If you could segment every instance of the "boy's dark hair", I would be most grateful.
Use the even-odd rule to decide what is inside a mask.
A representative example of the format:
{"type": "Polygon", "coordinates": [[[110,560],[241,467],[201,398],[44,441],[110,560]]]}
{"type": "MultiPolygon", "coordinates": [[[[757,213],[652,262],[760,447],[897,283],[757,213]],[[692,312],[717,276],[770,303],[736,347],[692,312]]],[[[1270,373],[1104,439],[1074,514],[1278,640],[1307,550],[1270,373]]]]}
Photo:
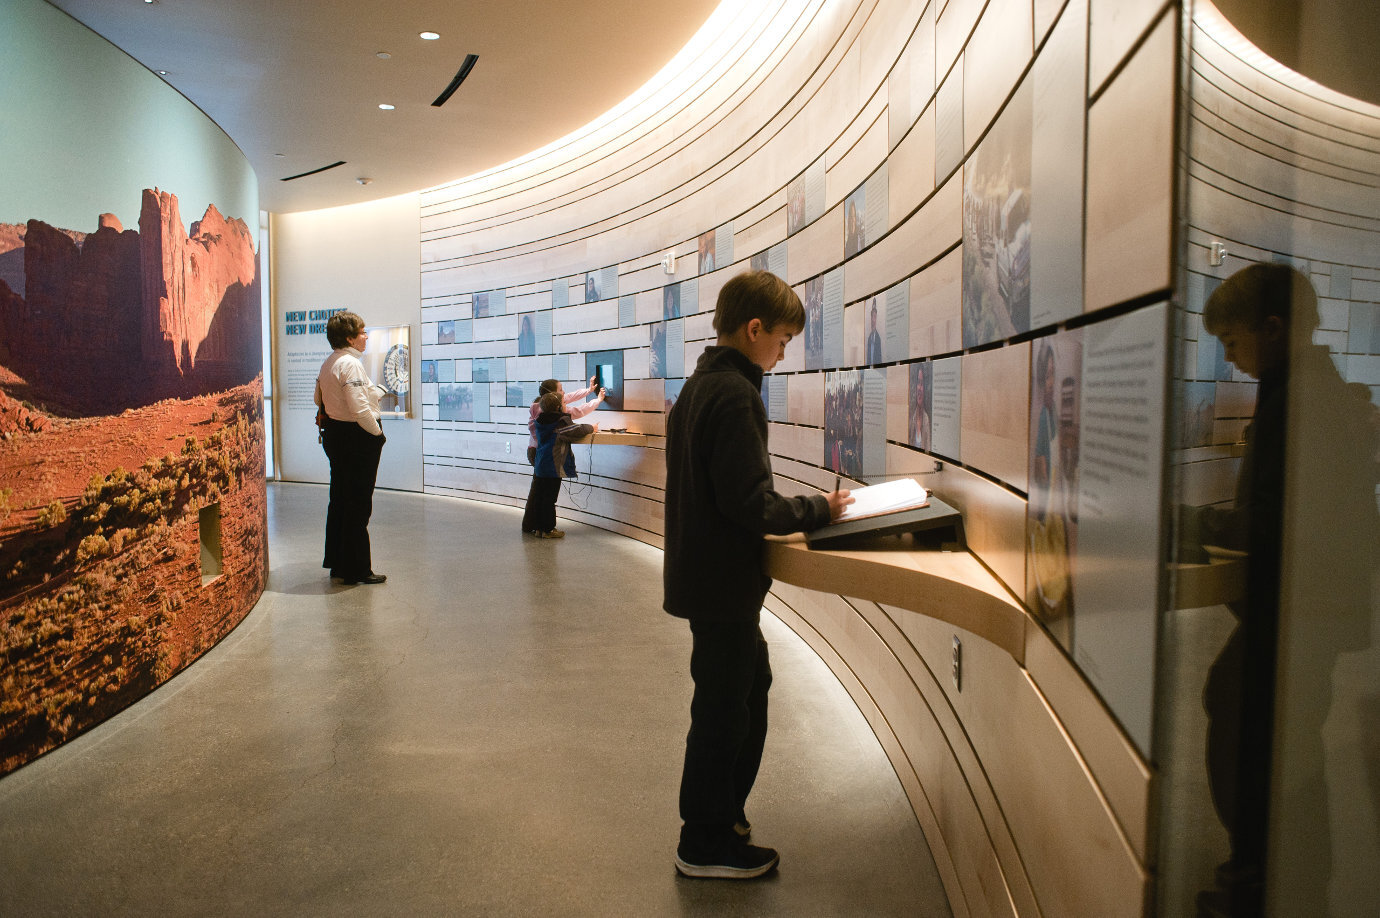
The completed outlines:
{"type": "Polygon", "coordinates": [[[361,317],[352,312],[344,311],[331,316],[326,322],[326,333],[329,343],[334,350],[346,347],[350,339],[355,337],[364,330],[365,324],[361,317]]]}
{"type": "Polygon", "coordinates": [[[550,392],[556,392],[560,385],[558,380],[553,378],[543,380],[539,386],[539,395],[543,395],[550,392]]]}
{"type": "Polygon", "coordinates": [[[1308,335],[1319,325],[1316,295],[1308,278],[1289,265],[1276,263],[1257,263],[1249,266],[1231,275],[1210,295],[1204,308],[1203,321],[1206,330],[1214,336],[1233,324],[1251,331],[1258,330],[1268,317],[1278,317],[1286,328],[1308,335]]]}
{"type": "Polygon", "coordinates": [[[541,413],[562,413],[564,410],[564,405],[561,396],[555,391],[545,392],[540,398],[539,405],[541,413]]]}
{"type": "Polygon", "coordinates": [[[771,330],[783,326],[797,334],[804,329],[805,311],[799,297],[785,281],[770,272],[758,270],[736,275],[725,284],[718,295],[712,326],[719,335],[731,335],[755,318],[761,320],[765,328],[771,330]]]}

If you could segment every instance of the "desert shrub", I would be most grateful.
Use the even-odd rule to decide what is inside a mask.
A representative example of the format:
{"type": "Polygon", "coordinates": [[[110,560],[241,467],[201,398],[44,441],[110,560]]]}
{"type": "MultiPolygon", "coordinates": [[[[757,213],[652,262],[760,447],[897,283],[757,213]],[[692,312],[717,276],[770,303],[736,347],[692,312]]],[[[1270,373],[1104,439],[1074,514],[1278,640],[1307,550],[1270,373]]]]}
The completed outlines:
{"type": "Polygon", "coordinates": [[[37,523],[40,527],[45,528],[58,525],[67,519],[66,509],[61,500],[54,499],[47,507],[40,510],[37,519],[37,523]]]}
{"type": "Polygon", "coordinates": [[[12,489],[0,489],[0,521],[7,519],[12,513],[9,500],[13,493],[12,489]]]}
{"type": "Polygon", "coordinates": [[[81,541],[78,548],[76,557],[77,563],[84,563],[90,560],[101,557],[110,553],[110,546],[106,538],[98,533],[84,537],[81,541]]]}

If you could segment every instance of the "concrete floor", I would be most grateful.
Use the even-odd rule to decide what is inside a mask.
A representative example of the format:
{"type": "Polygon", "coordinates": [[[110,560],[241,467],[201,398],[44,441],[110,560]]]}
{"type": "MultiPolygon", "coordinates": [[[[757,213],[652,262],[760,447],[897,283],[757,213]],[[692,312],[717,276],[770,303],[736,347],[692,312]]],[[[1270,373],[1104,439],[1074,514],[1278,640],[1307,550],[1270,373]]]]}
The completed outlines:
{"type": "Polygon", "coordinates": [[[203,658],[140,704],[0,781],[0,915],[176,915],[943,916],[951,914],[926,843],[894,773],[861,714],[818,658],[776,619],[763,619],[773,656],[772,726],[761,775],[749,808],[756,841],[781,849],[781,869],[758,882],[686,880],[675,874],[676,798],[690,693],[688,628],[660,611],[660,551],[623,537],[569,522],[563,542],[523,539],[517,509],[415,494],[379,492],[371,531],[376,569],[390,575],[385,586],[333,585],[318,564],[327,492],[322,486],[274,484],[269,489],[272,574],[262,599],[242,624],[203,658]]]}

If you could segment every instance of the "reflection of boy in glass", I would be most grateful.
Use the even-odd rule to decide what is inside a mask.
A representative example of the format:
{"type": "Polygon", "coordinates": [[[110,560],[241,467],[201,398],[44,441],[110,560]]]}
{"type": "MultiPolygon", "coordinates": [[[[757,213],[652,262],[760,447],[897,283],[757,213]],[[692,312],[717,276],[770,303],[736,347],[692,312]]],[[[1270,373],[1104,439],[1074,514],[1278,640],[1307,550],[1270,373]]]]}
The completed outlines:
{"type": "Polygon", "coordinates": [[[1229,835],[1230,859],[1216,870],[1217,888],[1198,895],[1200,915],[1262,915],[1271,802],[1290,811],[1289,833],[1309,839],[1309,858],[1280,867],[1316,914],[1326,914],[1330,855],[1327,792],[1322,773],[1321,728],[1331,706],[1331,672],[1336,653],[1368,643],[1369,582],[1376,555],[1374,435],[1366,436],[1370,405],[1352,396],[1326,350],[1310,340],[1318,321],[1316,298],[1309,279],[1286,265],[1257,263],[1230,276],[1209,298],[1203,314],[1204,327],[1221,341],[1228,361],[1259,382],[1255,412],[1248,428],[1232,507],[1181,508],[1181,546],[1214,545],[1245,552],[1245,596],[1229,605],[1238,623],[1210,670],[1203,698],[1208,717],[1207,765],[1212,801],[1229,835]],[[1288,750],[1290,794],[1272,799],[1270,790],[1276,749],[1288,750]],[[1286,458],[1308,450],[1326,458],[1328,469],[1291,467],[1286,458]],[[1290,503],[1289,567],[1284,567],[1286,482],[1298,495],[1290,503]],[[1287,647],[1280,642],[1282,611],[1296,627],[1287,647]],[[1276,737],[1276,700],[1283,702],[1278,729],[1287,732],[1288,744],[1276,737]],[[1277,678],[1289,691],[1277,696],[1277,678]]]}

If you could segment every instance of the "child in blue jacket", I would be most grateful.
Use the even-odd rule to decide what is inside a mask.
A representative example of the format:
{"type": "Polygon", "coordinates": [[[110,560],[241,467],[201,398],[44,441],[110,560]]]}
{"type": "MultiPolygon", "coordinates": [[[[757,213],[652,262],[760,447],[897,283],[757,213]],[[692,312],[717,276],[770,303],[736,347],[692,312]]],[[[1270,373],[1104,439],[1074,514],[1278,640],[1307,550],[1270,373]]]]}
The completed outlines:
{"type": "Polygon", "coordinates": [[[544,393],[539,401],[540,412],[533,424],[537,440],[532,480],[522,523],[522,531],[547,539],[563,538],[564,532],[556,528],[556,506],[562,478],[576,477],[575,460],[569,444],[596,431],[597,425],[575,424],[559,392],[544,393]]]}

